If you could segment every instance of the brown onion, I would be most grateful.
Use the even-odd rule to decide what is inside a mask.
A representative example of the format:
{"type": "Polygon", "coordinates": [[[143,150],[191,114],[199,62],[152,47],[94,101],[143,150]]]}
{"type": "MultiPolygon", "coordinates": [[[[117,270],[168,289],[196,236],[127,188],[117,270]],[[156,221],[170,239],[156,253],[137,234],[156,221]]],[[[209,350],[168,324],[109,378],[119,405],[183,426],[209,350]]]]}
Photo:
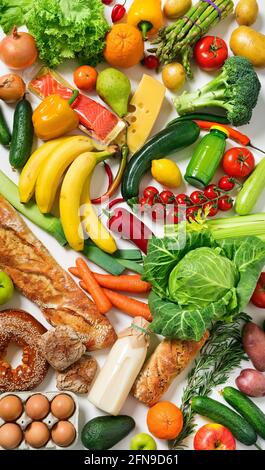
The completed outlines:
{"type": "Polygon", "coordinates": [[[11,103],[19,101],[23,96],[25,93],[26,87],[24,82],[21,77],[16,74],[11,73],[0,77],[0,99],[8,103],[11,103]]]}
{"type": "Polygon", "coordinates": [[[37,60],[38,53],[35,40],[31,34],[24,32],[18,32],[16,27],[14,27],[10,35],[7,35],[0,43],[0,58],[8,67],[13,69],[20,70],[30,66],[37,60]]]}

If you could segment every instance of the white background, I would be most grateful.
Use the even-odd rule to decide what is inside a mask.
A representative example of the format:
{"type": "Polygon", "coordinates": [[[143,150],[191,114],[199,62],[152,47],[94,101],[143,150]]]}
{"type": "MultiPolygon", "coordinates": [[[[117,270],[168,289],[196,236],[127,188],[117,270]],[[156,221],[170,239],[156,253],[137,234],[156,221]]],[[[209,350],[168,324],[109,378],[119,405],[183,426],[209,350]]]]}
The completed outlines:
{"type": "MultiPolygon", "coordinates": [[[[259,70],[258,72],[262,85],[262,89],[258,104],[255,110],[250,124],[239,129],[251,137],[253,144],[265,150],[264,123],[265,79],[265,70],[259,70]]],[[[66,269],[75,263],[76,253],[61,247],[53,238],[28,221],[28,225],[36,235],[50,251],[58,262],[66,269]]],[[[129,397],[120,414],[129,414],[136,420],[136,427],[132,433],[118,445],[115,449],[129,449],[130,438],[138,432],[148,432],[146,424],[146,417],[147,409],[133,398],[129,397]]],[[[29,312],[37,318],[48,328],[50,327],[37,307],[17,292],[13,298],[4,308],[22,308],[29,312]]],[[[80,414],[79,429],[81,430],[84,424],[92,418],[104,414],[89,403],[86,396],[79,396],[80,414]]],[[[152,132],[160,131],[168,121],[176,116],[171,100],[173,96],[169,91],[165,99],[159,118],[152,132]]],[[[188,370],[185,370],[174,382],[163,398],[179,405],[182,391],[188,370]]],[[[211,34],[215,34],[225,39],[229,43],[231,32],[238,26],[232,16],[211,30],[211,34]]],[[[97,168],[93,181],[92,196],[97,196],[103,193],[106,187],[106,182],[102,168],[97,168]]],[[[194,80],[186,84],[186,89],[191,90],[205,83],[211,79],[211,75],[200,71],[193,63],[194,80]]],[[[117,332],[130,324],[130,318],[113,310],[108,316],[117,332]]],[[[18,173],[12,170],[8,161],[8,152],[1,147],[0,162],[0,168],[17,183],[18,179],[18,173]]],[[[125,71],[132,83],[132,89],[135,90],[143,73],[150,73],[140,65],[129,70],[125,71]]],[[[42,391],[56,391],[54,371],[50,368],[47,377],[37,390],[42,391]]],[[[254,26],[255,29],[265,34],[265,21],[264,0],[258,0],[260,11],[258,19],[254,26]]],[[[73,62],[68,62],[57,69],[66,79],[72,83],[72,73],[77,65],[73,62]]],[[[261,325],[265,317],[265,311],[250,305],[245,311],[253,316],[253,320],[261,325]]],[[[176,160],[183,171],[192,152],[191,147],[176,155],[176,160]]],[[[0,103],[11,128],[14,106],[0,103]]],[[[25,70],[21,75],[27,83],[37,71],[41,64],[37,64],[33,68],[25,70]]],[[[13,364],[19,361],[19,352],[12,348],[8,356],[13,358],[13,364]]],[[[100,364],[104,362],[107,352],[103,351],[94,354],[100,364]]],[[[264,194],[255,209],[256,212],[265,210],[264,194]]],[[[39,102],[37,98],[30,94],[28,96],[34,108],[39,102]]],[[[177,192],[191,192],[193,188],[187,188],[184,183],[177,192]]],[[[167,449],[167,442],[157,441],[158,449],[167,449]]],[[[257,404],[265,411],[265,399],[256,399],[257,404]]],[[[1,62],[0,67],[0,75],[8,73],[8,69],[1,62]]],[[[233,386],[235,377],[239,374],[239,369],[231,375],[229,382],[233,386]]],[[[215,390],[211,396],[222,402],[220,394],[215,390]]],[[[254,450],[254,447],[246,447],[238,443],[237,449],[254,450]]],[[[119,247],[133,247],[127,243],[119,241],[119,247]]],[[[106,14],[109,19],[113,3],[111,7],[106,7],[106,14]]],[[[262,154],[254,152],[257,161],[262,158],[262,154]]],[[[243,363],[242,368],[251,367],[250,363],[243,363]]],[[[197,422],[202,425],[206,420],[198,418],[197,422]]],[[[260,438],[259,442],[265,450],[265,443],[260,438]]],[[[192,449],[192,439],[189,439],[189,448],[192,449]]],[[[127,0],[127,9],[133,0],[127,0]]],[[[76,448],[83,448],[81,442],[76,448]]],[[[95,99],[99,99],[95,94],[91,94],[95,99]]],[[[93,269],[100,271],[97,267],[93,265],[93,269]]],[[[155,78],[160,79],[160,77],[154,73],[155,78]]],[[[149,181],[146,177],[144,184],[149,181]]],[[[229,146],[236,146],[230,142],[229,146]]],[[[107,66],[103,65],[99,69],[107,66]]],[[[231,211],[228,215],[232,215],[231,211]]]]}

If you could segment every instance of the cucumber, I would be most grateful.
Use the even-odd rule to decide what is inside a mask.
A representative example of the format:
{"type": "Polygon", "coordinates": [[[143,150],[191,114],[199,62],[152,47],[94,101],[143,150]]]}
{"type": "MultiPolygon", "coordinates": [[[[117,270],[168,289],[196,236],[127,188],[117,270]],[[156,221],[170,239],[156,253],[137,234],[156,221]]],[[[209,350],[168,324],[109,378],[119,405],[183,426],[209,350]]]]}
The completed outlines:
{"type": "Polygon", "coordinates": [[[124,438],[134,429],[135,425],[135,421],[131,417],[123,415],[118,416],[105,416],[97,417],[89,421],[84,427],[81,434],[81,440],[83,444],[87,449],[94,450],[107,450],[111,448],[124,438]]]}
{"type": "Polygon", "coordinates": [[[222,392],[224,398],[236,411],[242,415],[245,419],[254,429],[258,435],[265,439],[265,415],[256,405],[256,404],[240,391],[232,387],[225,387],[222,392]]]}
{"type": "Polygon", "coordinates": [[[254,170],[245,182],[236,199],[235,207],[235,211],[240,215],[247,215],[251,213],[256,203],[260,197],[265,187],[265,158],[263,158],[258,164],[254,170]]]}
{"type": "Polygon", "coordinates": [[[257,439],[257,435],[255,431],[251,425],[242,417],[226,406],[222,404],[217,401],[207,397],[201,396],[197,396],[192,399],[191,404],[191,408],[199,414],[205,416],[209,418],[215,422],[223,425],[229,429],[237,440],[246,445],[250,446],[256,443],[257,439]]]}
{"type": "Polygon", "coordinates": [[[18,169],[23,167],[31,154],[33,139],[34,131],[32,121],[32,109],[31,105],[28,100],[24,97],[17,105],[15,110],[13,126],[13,133],[11,141],[9,160],[12,167],[18,169]]]}
{"type": "Polygon", "coordinates": [[[198,139],[200,132],[200,128],[192,121],[187,121],[185,122],[178,122],[171,126],[164,129],[153,137],[138,151],[134,154],[126,167],[122,183],[122,196],[127,201],[132,199],[131,203],[135,202],[134,198],[138,198],[140,181],[144,175],[151,167],[152,160],[170,156],[178,151],[191,145],[198,139]]]}
{"type": "Polygon", "coordinates": [[[5,119],[1,107],[0,109],[0,143],[4,146],[9,146],[9,145],[11,141],[11,135],[9,130],[5,119]]]}

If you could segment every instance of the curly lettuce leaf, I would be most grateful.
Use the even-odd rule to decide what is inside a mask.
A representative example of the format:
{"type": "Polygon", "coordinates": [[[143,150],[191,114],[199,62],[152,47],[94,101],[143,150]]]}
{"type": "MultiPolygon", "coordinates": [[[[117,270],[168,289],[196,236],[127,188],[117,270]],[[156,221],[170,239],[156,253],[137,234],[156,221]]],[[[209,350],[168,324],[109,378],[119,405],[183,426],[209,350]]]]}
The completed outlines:
{"type": "Polygon", "coordinates": [[[32,6],[35,0],[0,0],[0,24],[4,32],[8,34],[14,26],[20,26],[25,24],[25,15],[32,6]]]}
{"type": "MultiPolygon", "coordinates": [[[[207,329],[211,327],[212,323],[218,320],[229,321],[246,306],[255,288],[256,284],[265,262],[265,243],[256,237],[246,237],[216,241],[207,230],[187,232],[186,244],[180,246],[177,234],[162,239],[152,238],[149,243],[147,255],[144,262],[145,273],[144,278],[152,284],[152,291],[149,297],[149,304],[153,317],[151,327],[154,332],[169,338],[175,338],[198,341],[207,329]],[[195,252],[200,247],[217,248],[221,255],[226,257],[228,262],[232,262],[236,271],[232,270],[230,282],[231,287],[235,280],[235,285],[220,297],[207,304],[201,303],[199,298],[189,306],[180,304],[170,298],[168,284],[170,274],[187,253],[195,252]]],[[[211,268],[211,276],[223,278],[228,273],[224,263],[221,268],[216,259],[216,270],[211,268]]],[[[196,261],[197,269],[201,271],[200,261],[196,261]]]]}
{"type": "Polygon", "coordinates": [[[103,52],[105,45],[105,36],[109,28],[108,24],[104,16],[104,7],[101,0],[75,0],[74,2],[70,0],[35,0],[33,5],[26,16],[26,24],[30,32],[35,38],[39,52],[40,58],[51,67],[57,66],[66,59],[80,58],[84,62],[91,65],[96,65],[103,59],[103,52]]]}

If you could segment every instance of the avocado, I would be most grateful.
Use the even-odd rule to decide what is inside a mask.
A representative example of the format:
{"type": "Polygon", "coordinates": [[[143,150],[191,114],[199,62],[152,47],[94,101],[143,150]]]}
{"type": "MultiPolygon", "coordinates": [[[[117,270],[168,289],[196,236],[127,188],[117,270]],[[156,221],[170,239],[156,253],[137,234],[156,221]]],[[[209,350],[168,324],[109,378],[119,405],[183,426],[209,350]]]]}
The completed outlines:
{"type": "Polygon", "coordinates": [[[103,416],[97,417],[93,419],[86,423],[82,431],[81,436],[81,440],[84,446],[85,447],[90,450],[107,450],[111,448],[124,438],[134,429],[135,425],[134,419],[128,416],[124,415],[118,416],[103,416]]]}

